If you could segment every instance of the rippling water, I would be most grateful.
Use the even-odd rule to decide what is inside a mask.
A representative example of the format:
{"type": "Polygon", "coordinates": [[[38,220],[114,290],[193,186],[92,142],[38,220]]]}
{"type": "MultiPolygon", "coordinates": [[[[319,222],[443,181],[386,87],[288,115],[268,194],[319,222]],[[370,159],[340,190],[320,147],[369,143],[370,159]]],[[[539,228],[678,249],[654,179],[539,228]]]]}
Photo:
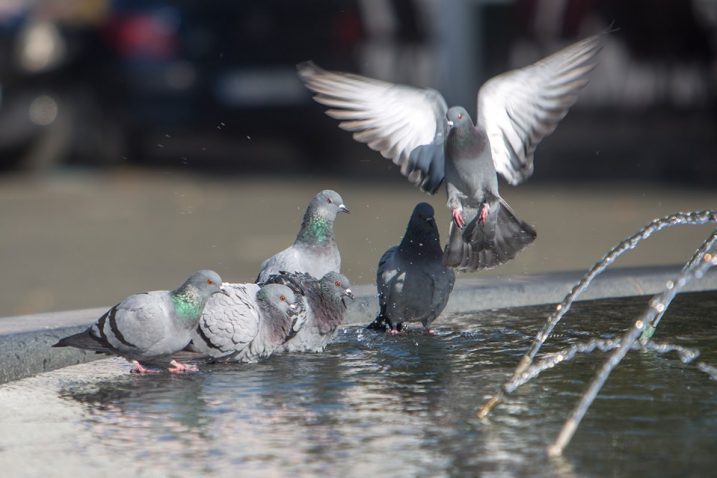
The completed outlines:
{"type": "MultiPolygon", "coordinates": [[[[557,367],[521,388],[484,423],[474,417],[475,409],[507,378],[551,308],[533,307],[453,316],[441,319],[433,338],[414,330],[396,337],[380,335],[354,327],[344,328],[324,353],[276,356],[260,364],[204,367],[200,373],[184,375],[132,376],[128,362],[116,358],[72,367],[0,386],[0,466],[3,476],[73,475],[77,476],[367,476],[619,476],[710,476],[717,465],[717,384],[693,365],[684,365],[674,356],[632,351],[610,379],[561,459],[549,461],[544,452],[605,355],[599,352],[557,367]]],[[[680,296],[668,313],[654,338],[701,349],[701,360],[717,366],[717,293],[680,296]]],[[[580,303],[555,332],[545,352],[594,336],[613,337],[621,333],[645,305],[645,298],[580,303]]]]}

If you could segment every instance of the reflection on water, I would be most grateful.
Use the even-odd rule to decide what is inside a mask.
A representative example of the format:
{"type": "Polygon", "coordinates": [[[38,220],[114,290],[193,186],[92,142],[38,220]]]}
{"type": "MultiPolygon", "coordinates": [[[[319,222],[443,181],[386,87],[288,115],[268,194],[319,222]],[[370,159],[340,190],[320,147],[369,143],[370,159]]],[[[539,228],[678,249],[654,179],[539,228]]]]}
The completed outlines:
{"type": "MultiPolygon", "coordinates": [[[[595,355],[577,357],[574,362],[557,367],[521,389],[485,423],[473,417],[477,406],[504,381],[540,326],[550,306],[469,314],[443,319],[434,338],[415,331],[396,337],[375,334],[355,327],[343,329],[325,353],[276,356],[260,364],[211,366],[194,375],[132,376],[127,363],[117,358],[63,369],[0,387],[0,468],[12,472],[7,476],[69,474],[92,470],[91,475],[167,476],[306,475],[339,476],[435,476],[450,475],[535,476],[682,475],[686,471],[706,475],[717,463],[717,386],[703,373],[669,355],[631,353],[613,375],[578,432],[564,459],[548,460],[543,453],[599,363],[595,355]]],[[[717,293],[681,296],[668,313],[657,337],[700,349],[705,363],[717,364],[714,336],[717,293]]],[[[644,299],[578,304],[572,316],[555,330],[554,347],[564,347],[590,336],[617,337],[644,306],[644,299]]]]}

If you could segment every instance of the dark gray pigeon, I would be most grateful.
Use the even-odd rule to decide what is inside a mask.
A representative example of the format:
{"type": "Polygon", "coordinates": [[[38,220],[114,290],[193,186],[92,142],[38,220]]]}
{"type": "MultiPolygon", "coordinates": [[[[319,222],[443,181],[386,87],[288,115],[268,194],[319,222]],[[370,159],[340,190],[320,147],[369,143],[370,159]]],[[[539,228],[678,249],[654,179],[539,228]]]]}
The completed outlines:
{"type": "Polygon", "coordinates": [[[342,212],[348,213],[349,209],[345,205],[340,195],[332,190],[323,190],[312,199],[307,208],[299,232],[293,245],[264,261],[261,266],[256,282],[264,282],[272,275],[283,271],[288,272],[305,272],[318,279],[329,271],[339,271],[341,263],[340,253],[336,244],[333,227],[337,213],[342,212]]]}
{"type": "Polygon", "coordinates": [[[377,287],[379,298],[380,311],[376,320],[369,325],[369,329],[386,330],[393,334],[401,330],[403,322],[420,321],[428,333],[432,333],[430,325],[444,309],[454,285],[455,277],[453,270],[442,263],[442,254],[438,230],[435,220],[433,207],[426,203],[419,203],[414,209],[401,243],[387,250],[380,259],[377,272],[377,287]]]}
{"type": "Polygon", "coordinates": [[[262,286],[254,284],[225,284],[226,296],[216,296],[209,301],[193,334],[191,343],[188,350],[205,354],[215,361],[254,362],[268,357],[290,337],[294,336],[302,327],[306,318],[300,299],[296,297],[291,289],[285,285],[273,284],[262,286]]]}
{"type": "Polygon", "coordinates": [[[151,364],[168,363],[170,372],[196,371],[196,367],[171,360],[171,355],[182,350],[190,342],[192,332],[196,327],[205,305],[211,296],[219,292],[224,293],[220,276],[215,271],[203,270],[191,275],[184,284],[172,291],[156,291],[133,295],[128,297],[113,307],[85,331],[62,339],[52,347],[72,347],[123,356],[134,363],[133,373],[148,373],[157,371],[143,367],[141,362],[151,364]]]}
{"type": "Polygon", "coordinates": [[[529,66],[502,74],[487,81],[479,90],[477,100],[477,122],[475,126],[464,108],[454,107],[449,110],[443,97],[435,90],[393,84],[352,74],[325,71],[309,61],[298,65],[298,73],[308,88],[316,93],[314,100],[330,108],[326,114],[340,121],[340,128],[353,132],[353,137],[400,166],[402,174],[426,192],[435,193],[443,181],[447,182],[448,206],[454,218],[444,256],[444,263],[462,270],[473,270],[494,267],[511,259],[537,236],[531,226],[519,220],[498,193],[496,170],[512,185],[523,183],[533,172],[533,154],[540,141],[553,131],[577,99],[578,92],[588,83],[589,73],[594,69],[601,46],[601,35],[596,35],[572,45],[529,66]]]}
{"type": "Polygon", "coordinates": [[[308,274],[304,273],[283,273],[271,276],[267,282],[287,285],[299,296],[303,296],[304,306],[307,313],[306,323],[297,334],[280,347],[278,351],[293,352],[321,352],[333,337],[337,329],[343,321],[346,311],[345,297],[354,298],[348,278],[337,272],[329,272],[320,279],[316,279],[308,274]]]}

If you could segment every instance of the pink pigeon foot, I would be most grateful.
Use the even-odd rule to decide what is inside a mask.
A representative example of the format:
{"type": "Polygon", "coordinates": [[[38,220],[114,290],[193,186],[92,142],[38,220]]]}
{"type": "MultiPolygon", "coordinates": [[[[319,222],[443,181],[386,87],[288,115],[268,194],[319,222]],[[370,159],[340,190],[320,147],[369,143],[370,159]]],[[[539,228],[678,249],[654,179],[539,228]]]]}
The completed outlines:
{"type": "Polygon", "coordinates": [[[489,211],[489,207],[488,204],[484,204],[484,205],[480,212],[479,217],[479,222],[484,224],[487,220],[489,211]]]}
{"type": "Polygon", "coordinates": [[[148,368],[146,368],[139,363],[139,362],[135,360],[136,361],[132,361],[133,365],[133,367],[130,371],[130,373],[135,374],[155,374],[160,372],[159,370],[148,368]]]}
{"type": "Polygon", "coordinates": [[[172,373],[198,372],[198,366],[191,364],[187,364],[181,363],[173,359],[170,363],[170,368],[167,370],[172,373]]]}
{"type": "Polygon", "coordinates": [[[424,332],[425,330],[426,335],[428,335],[432,336],[436,335],[436,334],[435,330],[429,327],[425,327],[424,332]]]}
{"type": "Polygon", "coordinates": [[[454,223],[455,221],[456,226],[462,229],[464,227],[465,223],[461,213],[461,210],[457,208],[453,208],[455,209],[452,209],[452,216],[454,223]]]}
{"type": "Polygon", "coordinates": [[[389,334],[394,336],[399,334],[400,332],[399,330],[394,328],[390,328],[388,331],[389,334]]]}

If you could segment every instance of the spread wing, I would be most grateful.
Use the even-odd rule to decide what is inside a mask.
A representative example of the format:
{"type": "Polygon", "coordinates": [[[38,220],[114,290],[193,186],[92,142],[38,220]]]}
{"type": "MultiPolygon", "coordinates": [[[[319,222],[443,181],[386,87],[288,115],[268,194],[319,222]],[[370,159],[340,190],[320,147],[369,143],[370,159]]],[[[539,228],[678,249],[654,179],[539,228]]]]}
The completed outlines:
{"type": "Polygon", "coordinates": [[[537,146],[544,137],[550,134],[575,102],[581,89],[587,85],[589,73],[597,66],[597,55],[602,48],[600,34],[571,45],[531,65],[496,76],[484,84],[478,94],[477,125],[485,131],[489,139],[495,168],[509,183],[516,185],[529,178],[533,171],[533,154],[537,146]]]}
{"type": "Polygon", "coordinates": [[[444,163],[443,142],[447,128],[445,116],[447,109],[446,101],[437,91],[394,84],[357,75],[323,70],[311,62],[298,64],[298,74],[307,87],[315,93],[314,99],[319,103],[331,108],[325,114],[340,121],[339,127],[352,133],[355,140],[366,144],[400,167],[403,175],[425,191],[433,193],[438,189],[444,177],[444,163]]]}

